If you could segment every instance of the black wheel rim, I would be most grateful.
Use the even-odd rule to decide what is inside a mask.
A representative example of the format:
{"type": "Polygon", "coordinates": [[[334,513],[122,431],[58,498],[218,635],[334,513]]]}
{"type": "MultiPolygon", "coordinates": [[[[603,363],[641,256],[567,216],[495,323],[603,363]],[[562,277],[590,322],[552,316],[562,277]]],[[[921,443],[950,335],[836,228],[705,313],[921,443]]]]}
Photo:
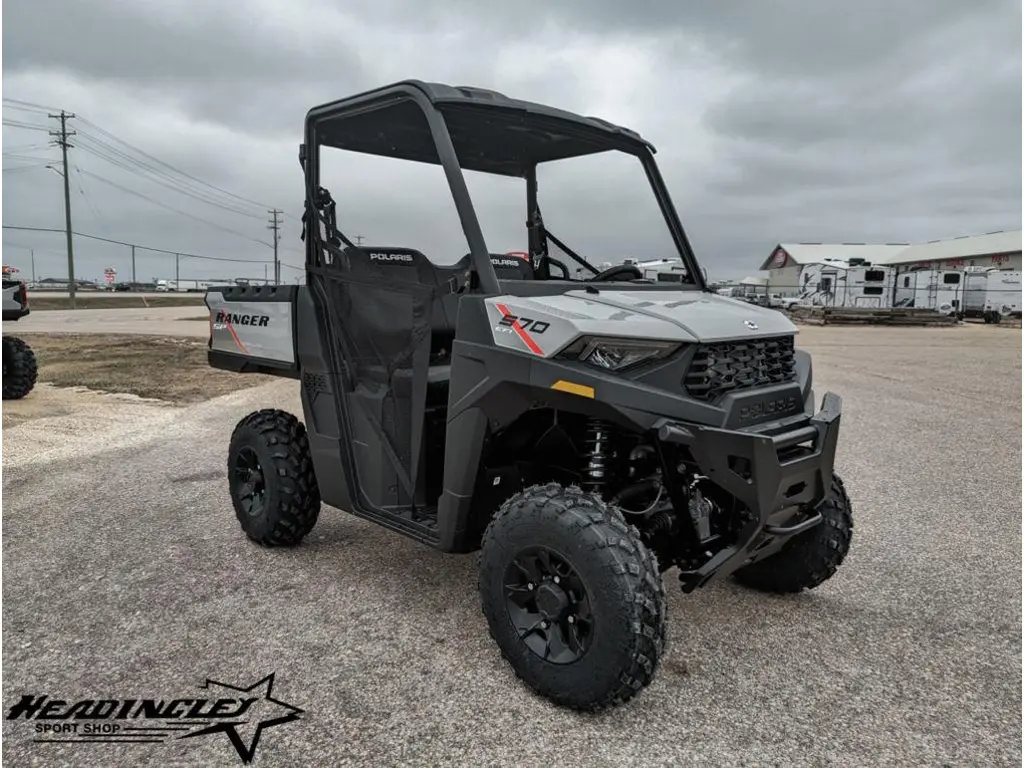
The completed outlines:
{"type": "Polygon", "coordinates": [[[266,484],[261,464],[255,451],[249,447],[244,447],[237,452],[232,469],[237,501],[248,516],[257,516],[263,512],[266,498],[266,484]]]}
{"type": "Polygon", "coordinates": [[[523,643],[536,655],[552,664],[570,664],[580,659],[590,646],[593,636],[593,620],[589,598],[583,581],[566,558],[544,547],[532,547],[519,551],[506,569],[504,581],[505,602],[509,618],[523,643]]]}

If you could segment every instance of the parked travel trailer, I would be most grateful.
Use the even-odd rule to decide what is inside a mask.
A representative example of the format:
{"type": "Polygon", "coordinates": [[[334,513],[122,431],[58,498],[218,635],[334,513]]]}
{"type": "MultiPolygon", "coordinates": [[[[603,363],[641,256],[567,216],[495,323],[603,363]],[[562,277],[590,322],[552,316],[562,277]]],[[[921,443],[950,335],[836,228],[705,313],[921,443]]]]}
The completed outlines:
{"type": "Polygon", "coordinates": [[[886,308],[892,306],[894,271],[893,267],[873,265],[861,259],[842,260],[826,258],[825,262],[805,265],[800,273],[801,289],[798,303],[806,305],[835,307],[886,308]]]}
{"type": "Polygon", "coordinates": [[[645,278],[657,282],[683,282],[686,278],[686,270],[681,260],[675,259],[673,260],[662,260],[634,263],[642,272],[645,278]]]}
{"type": "Polygon", "coordinates": [[[961,270],[947,270],[935,268],[917,270],[903,273],[898,276],[896,285],[894,306],[905,308],[921,308],[930,309],[944,315],[953,315],[961,312],[964,297],[963,293],[965,272],[961,270]]]}
{"type": "Polygon", "coordinates": [[[1022,314],[1022,299],[1024,295],[1022,291],[1022,271],[1000,270],[992,270],[987,273],[985,296],[982,315],[986,323],[998,323],[1002,318],[1010,316],[1021,318],[1022,314]]]}
{"type": "Polygon", "coordinates": [[[963,297],[961,312],[962,317],[982,317],[984,311],[989,273],[997,269],[984,269],[975,267],[966,269],[964,274],[963,297]]]}

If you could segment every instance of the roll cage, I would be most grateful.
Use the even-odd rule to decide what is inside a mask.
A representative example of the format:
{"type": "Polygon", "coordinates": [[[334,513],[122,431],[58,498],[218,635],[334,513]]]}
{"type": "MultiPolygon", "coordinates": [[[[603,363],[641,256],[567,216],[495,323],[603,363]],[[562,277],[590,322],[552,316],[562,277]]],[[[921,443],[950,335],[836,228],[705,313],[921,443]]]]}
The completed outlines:
{"type": "Polygon", "coordinates": [[[443,166],[470,252],[470,261],[481,293],[493,295],[502,293],[462,170],[525,178],[529,259],[539,276],[550,277],[549,241],[594,275],[600,272],[545,229],[538,200],[537,167],[542,163],[616,150],[639,158],[693,287],[706,291],[707,285],[654,158],[654,147],[635,132],[595,117],[586,117],[544,105],[513,99],[494,91],[407,80],[315,107],[306,114],[304,138],[299,155],[306,179],[306,209],[303,217],[307,272],[324,266],[324,244],[332,251],[343,246],[363,252],[337,226],[335,204],[328,191],[320,185],[320,147],[325,147],[443,166]]]}

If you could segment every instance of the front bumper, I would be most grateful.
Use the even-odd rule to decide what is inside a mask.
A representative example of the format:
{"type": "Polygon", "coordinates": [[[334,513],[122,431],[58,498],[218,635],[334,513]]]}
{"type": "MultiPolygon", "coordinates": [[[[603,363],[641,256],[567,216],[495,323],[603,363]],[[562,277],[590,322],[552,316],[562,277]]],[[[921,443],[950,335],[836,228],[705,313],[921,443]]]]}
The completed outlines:
{"type": "Polygon", "coordinates": [[[765,545],[775,540],[785,539],[814,527],[822,519],[814,510],[825,498],[831,485],[842,407],[841,397],[833,393],[825,393],[820,410],[799,426],[774,434],[729,430],[667,421],[659,425],[659,438],[662,442],[687,446],[702,475],[734,497],[749,510],[750,515],[735,543],[718,552],[699,568],[679,575],[685,592],[705,584],[713,578],[727,575],[742,566],[756,554],[764,554],[765,545]],[[811,512],[809,518],[795,525],[784,527],[769,524],[773,514],[789,508],[798,508],[811,512]]]}

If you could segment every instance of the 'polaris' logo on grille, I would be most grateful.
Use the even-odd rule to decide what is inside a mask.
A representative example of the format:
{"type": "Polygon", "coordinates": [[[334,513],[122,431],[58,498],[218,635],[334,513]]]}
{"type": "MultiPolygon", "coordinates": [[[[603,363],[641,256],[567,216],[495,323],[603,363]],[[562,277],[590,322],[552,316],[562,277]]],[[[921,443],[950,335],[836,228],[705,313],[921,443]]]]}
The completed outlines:
{"type": "Polygon", "coordinates": [[[397,253],[386,253],[372,252],[369,254],[372,261],[392,262],[405,263],[410,263],[414,261],[413,256],[409,254],[397,253]]]}
{"type": "Polygon", "coordinates": [[[518,268],[522,262],[521,260],[511,259],[491,259],[492,265],[496,267],[505,267],[518,268]]]}
{"type": "Polygon", "coordinates": [[[264,327],[269,325],[270,316],[250,314],[239,314],[229,313],[219,310],[214,319],[215,323],[236,325],[264,327]]]}

